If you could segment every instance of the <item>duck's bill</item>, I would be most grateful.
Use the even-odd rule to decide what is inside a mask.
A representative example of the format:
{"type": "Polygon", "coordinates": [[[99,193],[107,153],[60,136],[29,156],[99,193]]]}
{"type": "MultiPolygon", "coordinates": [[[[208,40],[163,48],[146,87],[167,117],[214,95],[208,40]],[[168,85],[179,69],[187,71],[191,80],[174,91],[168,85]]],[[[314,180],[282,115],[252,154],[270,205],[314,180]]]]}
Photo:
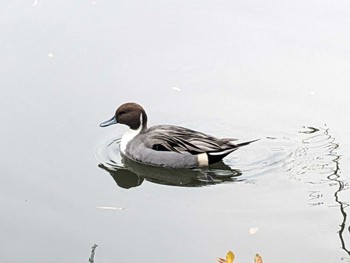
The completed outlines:
{"type": "Polygon", "coordinates": [[[113,116],[112,118],[108,120],[101,123],[100,126],[101,127],[105,127],[115,124],[117,124],[116,118],[113,116]]]}

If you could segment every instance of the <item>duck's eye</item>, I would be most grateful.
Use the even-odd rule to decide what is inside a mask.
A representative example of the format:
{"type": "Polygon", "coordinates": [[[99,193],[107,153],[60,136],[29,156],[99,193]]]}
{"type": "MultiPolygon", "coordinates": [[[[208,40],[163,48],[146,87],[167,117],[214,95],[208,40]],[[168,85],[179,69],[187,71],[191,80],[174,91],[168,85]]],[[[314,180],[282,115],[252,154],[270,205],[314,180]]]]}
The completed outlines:
{"type": "Polygon", "coordinates": [[[127,113],[125,111],[121,111],[119,114],[119,115],[123,115],[127,113]]]}

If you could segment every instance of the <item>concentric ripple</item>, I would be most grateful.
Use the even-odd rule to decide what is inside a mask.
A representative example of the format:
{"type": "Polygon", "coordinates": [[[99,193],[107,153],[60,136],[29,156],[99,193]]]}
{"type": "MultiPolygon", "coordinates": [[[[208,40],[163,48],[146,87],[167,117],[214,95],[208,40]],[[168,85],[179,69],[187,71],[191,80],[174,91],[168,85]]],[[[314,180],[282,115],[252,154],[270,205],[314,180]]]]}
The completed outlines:
{"type": "Polygon", "coordinates": [[[95,156],[98,161],[105,166],[108,167],[117,169],[118,168],[125,168],[125,166],[122,162],[122,159],[120,153],[120,144],[121,138],[115,138],[100,144],[96,147],[95,152],[95,156]]]}
{"type": "Polygon", "coordinates": [[[99,167],[109,172],[119,186],[126,188],[134,187],[140,185],[144,179],[151,182],[162,184],[177,186],[201,186],[209,184],[215,184],[224,182],[241,181],[238,177],[242,174],[240,170],[232,168],[224,163],[220,163],[205,169],[173,169],[163,168],[146,165],[136,162],[124,157],[120,153],[120,138],[116,138],[105,142],[97,146],[95,150],[95,155],[99,163],[99,167]]]}
{"type": "MultiPolygon", "coordinates": [[[[120,138],[111,139],[97,146],[95,151],[95,155],[100,164],[99,166],[110,173],[118,185],[123,185],[127,187],[139,186],[145,180],[161,184],[179,186],[200,186],[228,182],[239,182],[256,179],[264,175],[271,174],[282,171],[290,177],[296,178],[310,170],[316,170],[320,173],[330,174],[334,168],[334,157],[330,154],[334,148],[334,139],[328,134],[328,130],[324,128],[304,127],[301,131],[281,136],[268,136],[248,146],[243,147],[226,157],[223,162],[217,164],[205,169],[169,169],[149,166],[134,162],[121,156],[119,148],[120,144],[120,138]],[[130,182],[123,182],[123,180],[132,180],[134,184],[130,182]]],[[[317,179],[308,177],[311,181],[315,182],[326,179],[317,179]]]]}
{"type": "Polygon", "coordinates": [[[111,139],[97,146],[95,151],[95,155],[100,164],[99,166],[110,173],[118,185],[126,185],[127,187],[138,186],[145,179],[148,181],[163,184],[178,186],[199,186],[208,185],[226,182],[240,182],[256,178],[262,175],[276,171],[282,168],[298,146],[298,142],[286,136],[280,138],[269,136],[238,150],[224,159],[224,161],[205,169],[168,169],[149,166],[134,162],[122,157],[119,150],[120,142],[120,138],[111,139]],[[138,185],[132,185],[131,182],[124,183],[119,179],[124,178],[129,179],[134,177],[133,181],[138,185]]]}

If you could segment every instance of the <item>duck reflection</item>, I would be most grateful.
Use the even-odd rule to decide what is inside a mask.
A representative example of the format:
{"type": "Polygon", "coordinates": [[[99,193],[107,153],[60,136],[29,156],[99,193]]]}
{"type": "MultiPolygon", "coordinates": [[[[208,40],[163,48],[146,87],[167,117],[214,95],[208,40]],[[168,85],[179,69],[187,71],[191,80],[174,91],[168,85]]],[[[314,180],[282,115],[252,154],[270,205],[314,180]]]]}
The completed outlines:
{"type": "Polygon", "coordinates": [[[119,187],[127,189],[141,185],[144,180],[154,183],[166,185],[188,187],[197,187],[228,182],[242,181],[242,179],[237,178],[243,173],[237,169],[233,169],[222,162],[216,164],[204,169],[171,169],[149,166],[135,162],[127,158],[123,157],[121,161],[125,166],[113,165],[110,164],[107,166],[101,163],[98,166],[108,172],[113,178],[119,187]]]}

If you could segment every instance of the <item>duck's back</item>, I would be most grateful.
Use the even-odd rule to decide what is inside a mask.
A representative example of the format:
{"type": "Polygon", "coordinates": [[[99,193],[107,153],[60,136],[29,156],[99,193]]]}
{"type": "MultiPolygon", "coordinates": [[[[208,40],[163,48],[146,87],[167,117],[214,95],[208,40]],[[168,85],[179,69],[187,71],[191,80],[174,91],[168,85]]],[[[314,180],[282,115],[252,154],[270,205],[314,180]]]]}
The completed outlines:
{"type": "Polygon", "coordinates": [[[179,126],[167,125],[158,125],[152,127],[147,130],[147,137],[145,143],[147,147],[155,150],[160,151],[188,152],[192,154],[197,154],[211,152],[215,152],[232,149],[236,146],[231,142],[235,139],[219,139],[210,135],[179,126]]]}

